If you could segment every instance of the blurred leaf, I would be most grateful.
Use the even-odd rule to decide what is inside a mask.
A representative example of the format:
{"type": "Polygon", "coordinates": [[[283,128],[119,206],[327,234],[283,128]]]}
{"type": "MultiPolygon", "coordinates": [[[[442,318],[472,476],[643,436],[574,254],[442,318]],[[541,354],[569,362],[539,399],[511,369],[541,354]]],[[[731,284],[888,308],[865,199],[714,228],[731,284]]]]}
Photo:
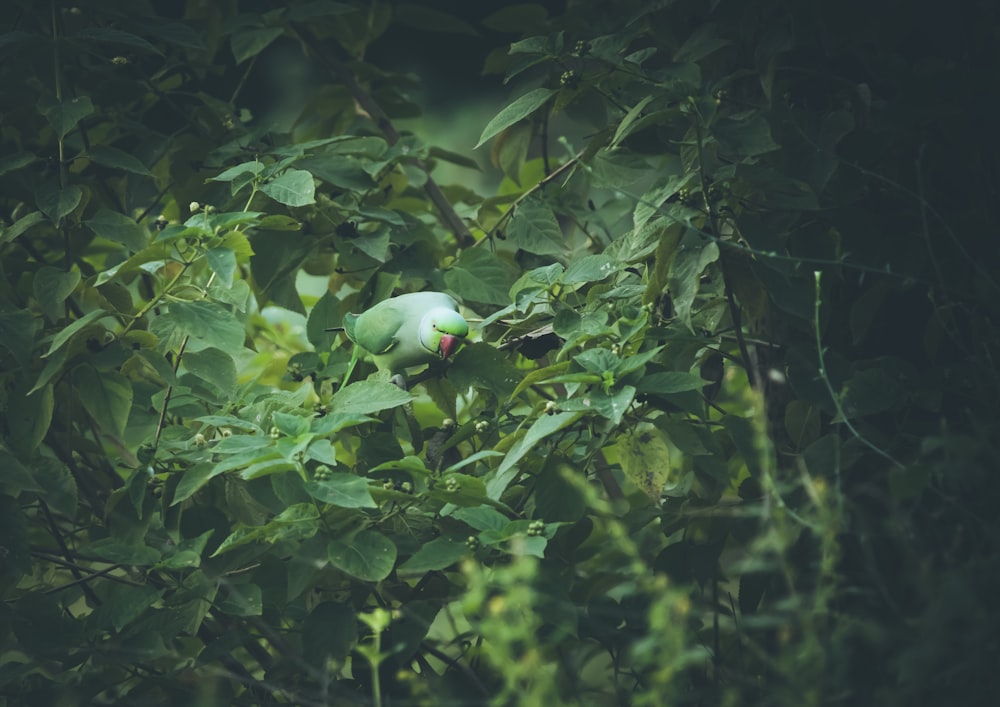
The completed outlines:
{"type": "Polygon", "coordinates": [[[8,580],[19,581],[30,569],[30,552],[28,542],[28,530],[25,517],[16,499],[6,494],[0,494],[0,535],[3,539],[4,552],[0,553],[0,588],[6,588],[8,580]]]}
{"type": "Polygon", "coordinates": [[[314,607],[302,624],[302,635],[303,657],[311,664],[324,669],[329,661],[344,662],[358,640],[357,619],[354,609],[347,603],[324,601],[314,607]]]}
{"type": "Polygon", "coordinates": [[[399,3],[394,6],[394,14],[396,21],[414,28],[418,30],[475,36],[479,35],[476,29],[461,18],[445,12],[411,3],[399,3]]]}
{"type": "Polygon", "coordinates": [[[282,27],[266,27],[264,28],[245,29],[239,31],[232,36],[230,41],[232,53],[238,65],[245,61],[256,56],[284,33],[282,27]]]}
{"type": "MultiPolygon", "coordinates": [[[[34,337],[39,325],[38,321],[28,310],[16,310],[12,311],[0,311],[0,343],[23,369],[27,369],[31,360],[33,350],[35,346],[34,337]]],[[[50,355],[51,350],[42,357],[50,355]]]]}

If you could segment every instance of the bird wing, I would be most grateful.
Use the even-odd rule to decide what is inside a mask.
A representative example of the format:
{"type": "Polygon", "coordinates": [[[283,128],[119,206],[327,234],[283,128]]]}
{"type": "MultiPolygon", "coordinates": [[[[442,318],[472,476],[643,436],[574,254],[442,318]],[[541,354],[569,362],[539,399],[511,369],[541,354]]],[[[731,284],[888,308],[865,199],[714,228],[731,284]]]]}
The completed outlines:
{"type": "Polygon", "coordinates": [[[398,342],[397,334],[410,315],[393,300],[385,300],[359,315],[349,314],[344,318],[345,331],[350,339],[372,354],[385,354],[398,342]]]}

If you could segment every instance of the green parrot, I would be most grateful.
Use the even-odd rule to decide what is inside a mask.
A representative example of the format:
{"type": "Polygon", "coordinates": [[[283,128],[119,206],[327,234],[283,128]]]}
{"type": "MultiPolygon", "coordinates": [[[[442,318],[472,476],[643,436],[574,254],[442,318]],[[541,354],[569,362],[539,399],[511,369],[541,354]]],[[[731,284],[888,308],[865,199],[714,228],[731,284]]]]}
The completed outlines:
{"type": "Polygon", "coordinates": [[[347,384],[357,362],[367,354],[380,370],[387,370],[398,385],[405,381],[405,369],[447,358],[456,352],[468,335],[469,325],[458,311],[457,302],[449,295],[439,292],[417,292],[397,296],[380,302],[361,314],[347,314],[344,318],[344,330],[355,346],[342,386],[347,384]]]}

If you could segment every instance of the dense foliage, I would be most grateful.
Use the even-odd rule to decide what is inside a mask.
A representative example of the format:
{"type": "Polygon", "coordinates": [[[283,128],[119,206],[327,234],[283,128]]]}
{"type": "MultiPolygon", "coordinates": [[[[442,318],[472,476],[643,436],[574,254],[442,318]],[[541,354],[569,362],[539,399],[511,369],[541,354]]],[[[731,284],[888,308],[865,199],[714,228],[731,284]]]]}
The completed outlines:
{"type": "Polygon", "coordinates": [[[0,407],[0,705],[342,705],[977,704],[996,692],[1000,623],[992,598],[1000,576],[997,520],[998,260],[990,223],[1000,189],[988,93],[997,72],[998,10],[985,1],[924,16],[910,4],[665,2],[573,0],[558,6],[370,2],[13,2],[0,21],[0,140],[0,407]],[[342,387],[352,348],[338,328],[343,318],[398,292],[444,290],[459,299],[475,333],[452,363],[414,375],[406,392],[366,364],[342,387]],[[405,52],[442,57],[434,90],[459,117],[493,106],[465,145],[438,145],[415,74],[405,52]],[[485,67],[478,90],[446,78],[471,64],[485,67]]]}

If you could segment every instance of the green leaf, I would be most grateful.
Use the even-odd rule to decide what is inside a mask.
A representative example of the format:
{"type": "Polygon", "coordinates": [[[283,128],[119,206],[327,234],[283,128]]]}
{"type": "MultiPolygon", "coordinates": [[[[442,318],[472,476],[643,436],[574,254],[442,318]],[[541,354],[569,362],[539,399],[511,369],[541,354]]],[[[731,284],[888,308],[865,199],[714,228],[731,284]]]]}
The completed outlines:
{"type": "Polygon", "coordinates": [[[744,120],[726,119],[718,122],[714,128],[714,135],[720,144],[721,152],[730,153],[732,159],[738,159],[758,156],[781,148],[772,138],[770,127],[766,119],[758,113],[754,113],[744,120]]]}
{"type": "Polygon", "coordinates": [[[237,260],[235,252],[231,248],[223,247],[216,247],[206,250],[206,260],[209,266],[217,276],[219,284],[226,288],[231,287],[237,267],[237,260]]]}
{"type": "Polygon", "coordinates": [[[227,595],[216,604],[222,612],[236,616],[261,616],[263,607],[262,592],[260,586],[251,583],[239,584],[226,583],[227,595]]]}
{"type": "Polygon", "coordinates": [[[521,33],[528,27],[536,27],[544,25],[549,16],[545,5],[533,3],[518,3],[501,6],[501,9],[491,14],[482,20],[482,24],[491,29],[502,32],[521,33]]]}
{"type": "Polygon", "coordinates": [[[509,126],[528,116],[544,104],[557,92],[552,89],[542,88],[536,88],[523,95],[504,108],[492,119],[488,123],[484,129],[476,146],[476,149],[509,126]]]}
{"type": "Polygon", "coordinates": [[[448,369],[448,378],[459,391],[470,387],[479,390],[488,390],[502,397],[509,397],[521,380],[523,375],[504,353],[495,347],[483,342],[474,342],[465,346],[448,369]]]}
{"type": "Polygon", "coordinates": [[[489,502],[484,481],[480,478],[463,474],[453,473],[447,473],[442,475],[435,485],[431,493],[432,497],[455,506],[463,507],[468,506],[478,506],[489,502]]]}
{"type": "Polygon", "coordinates": [[[364,415],[403,405],[413,400],[413,396],[396,386],[385,381],[375,380],[366,380],[353,383],[340,390],[331,398],[330,405],[331,410],[341,416],[350,417],[364,415]]]}
{"type": "Polygon", "coordinates": [[[559,408],[566,411],[588,412],[592,411],[610,420],[613,424],[618,425],[634,399],[636,391],[634,387],[627,385],[608,393],[598,387],[593,388],[585,394],[580,394],[562,403],[559,408]]]}
{"type": "Polygon", "coordinates": [[[108,316],[108,312],[98,309],[90,312],[63,328],[54,338],[47,352],[41,356],[44,358],[49,357],[63,346],[77,333],[95,321],[104,317],[108,316]]]}
{"type": "Polygon", "coordinates": [[[464,20],[454,15],[431,8],[427,8],[413,3],[399,3],[394,6],[394,19],[402,24],[427,32],[436,32],[475,36],[479,35],[478,31],[464,20]]]}
{"type": "Polygon", "coordinates": [[[116,631],[120,631],[137,619],[151,606],[163,596],[166,590],[153,587],[112,583],[98,608],[88,617],[88,624],[95,627],[113,626],[116,631]]]}
{"type": "Polygon", "coordinates": [[[97,235],[122,244],[134,252],[140,251],[146,244],[146,234],[144,229],[131,218],[123,214],[106,209],[101,209],[94,217],[85,221],[86,225],[97,235]]]}
{"type": "Polygon", "coordinates": [[[39,209],[54,223],[58,225],[64,217],[71,213],[81,202],[83,195],[82,189],[74,185],[64,189],[51,185],[47,185],[39,188],[36,193],[36,202],[39,209]]]}
{"type": "Polygon", "coordinates": [[[377,508],[376,504],[372,497],[367,479],[352,474],[336,472],[321,480],[314,480],[306,482],[305,489],[310,496],[322,502],[344,508],[377,508]]]}
{"type": "Polygon", "coordinates": [[[451,513],[450,516],[465,523],[476,530],[483,531],[491,530],[500,531],[509,525],[510,519],[496,509],[489,506],[480,505],[475,507],[460,508],[451,513]]]}
{"type": "Polygon", "coordinates": [[[75,518],[78,500],[78,492],[76,480],[67,466],[55,458],[44,456],[38,456],[31,464],[34,479],[42,490],[41,496],[49,507],[54,511],[70,519],[75,518]]]}
{"type": "Polygon", "coordinates": [[[125,428],[132,405],[133,393],[130,381],[122,375],[114,371],[99,371],[91,365],[83,364],[73,370],[72,380],[80,401],[98,427],[107,433],[112,433],[120,437],[124,434],[125,428]]]}
{"type": "Polygon", "coordinates": [[[144,544],[123,542],[114,538],[107,538],[90,544],[86,549],[92,554],[114,563],[138,566],[149,566],[157,563],[161,557],[161,553],[155,549],[144,544]]]}
{"type": "Polygon", "coordinates": [[[614,148],[625,138],[630,134],[632,128],[636,121],[640,116],[642,111],[653,99],[654,95],[647,95],[638,101],[626,114],[620,122],[608,147],[614,148]]]}
{"type": "Polygon", "coordinates": [[[841,408],[848,420],[880,413],[895,408],[901,401],[902,387],[897,376],[882,368],[872,368],[856,372],[843,386],[840,393],[841,408]]]}
{"type": "Polygon", "coordinates": [[[88,150],[88,155],[91,160],[100,165],[142,176],[153,176],[147,167],[134,155],[114,147],[103,145],[95,145],[88,150]]]}
{"type": "Polygon", "coordinates": [[[278,458],[266,459],[249,465],[240,471],[240,477],[246,480],[251,480],[274,474],[282,473],[296,470],[296,464],[283,457],[278,458]]]}
{"type": "Polygon", "coordinates": [[[182,360],[183,366],[187,372],[211,385],[226,399],[232,398],[235,394],[237,386],[237,373],[236,364],[231,355],[224,351],[210,347],[197,351],[190,351],[185,354],[182,360]]]}
{"type": "Polygon", "coordinates": [[[13,492],[28,491],[40,492],[45,489],[35,480],[33,472],[25,467],[4,443],[0,440],[0,464],[3,472],[0,476],[0,487],[13,492]]]}
{"type": "Polygon", "coordinates": [[[27,310],[16,310],[12,311],[0,311],[0,345],[7,349],[21,367],[27,369],[31,363],[33,351],[35,347],[34,336],[41,322],[27,310]]]}
{"type": "Polygon", "coordinates": [[[39,110],[55,131],[58,138],[63,138],[76,127],[80,120],[94,113],[94,106],[89,96],[81,96],[60,102],[47,95],[43,95],[38,104],[39,110]]]}
{"type": "Polygon", "coordinates": [[[675,63],[681,64],[691,62],[697,62],[714,52],[733,43],[729,40],[716,37],[717,26],[713,23],[709,22],[703,24],[695,30],[679,49],[675,53],[673,59],[675,63]]]}
{"type": "Polygon", "coordinates": [[[666,371],[668,372],[647,373],[636,384],[637,392],[647,394],[671,394],[694,390],[699,390],[708,384],[706,380],[695,374],[682,372],[666,371]]]}
{"type": "Polygon", "coordinates": [[[34,211],[23,216],[8,227],[4,227],[0,223],[0,245],[14,240],[34,226],[44,221],[46,217],[39,211],[34,211]]]}
{"type": "Polygon", "coordinates": [[[463,251],[453,265],[445,273],[445,282],[449,290],[465,301],[498,305],[503,305],[509,302],[508,292],[516,279],[517,270],[494,253],[484,248],[471,248],[463,251]]]}
{"type": "Polygon", "coordinates": [[[241,30],[231,37],[231,49],[237,65],[257,55],[278,38],[285,31],[280,27],[267,27],[241,30]]]}
{"type": "Polygon", "coordinates": [[[261,185],[260,190],[276,201],[285,205],[294,207],[303,206],[315,203],[315,184],[312,174],[306,171],[297,169],[288,169],[278,177],[261,185]]]}
{"type": "Polygon", "coordinates": [[[185,335],[189,335],[221,350],[237,352],[242,349],[245,336],[244,327],[228,309],[216,303],[204,301],[185,302],[179,301],[170,303],[168,312],[152,320],[150,330],[164,341],[178,340],[185,335]]]}
{"type": "Polygon", "coordinates": [[[539,199],[529,199],[517,208],[510,222],[508,234],[510,242],[525,251],[541,255],[561,255],[566,249],[562,231],[551,208],[539,199]]]}
{"type": "Polygon", "coordinates": [[[620,463],[626,477],[653,500],[659,500],[666,486],[670,476],[670,449],[660,430],[646,423],[644,423],[618,438],[617,448],[620,463]]]}
{"type": "Polygon", "coordinates": [[[51,423],[54,407],[54,394],[52,385],[47,385],[32,394],[28,394],[30,379],[21,377],[8,383],[6,406],[7,430],[10,448],[21,457],[25,459],[29,458],[47,434],[51,423]]]}
{"type": "Polygon", "coordinates": [[[289,540],[301,540],[309,538],[316,534],[320,526],[320,513],[313,503],[299,503],[288,507],[265,526],[265,539],[270,543],[289,540]]]}
{"type": "Polygon", "coordinates": [[[518,462],[544,438],[573,423],[581,417],[583,413],[574,411],[556,413],[551,415],[543,414],[535,421],[524,436],[513,445],[495,472],[490,475],[487,482],[487,493],[490,498],[498,501],[503,493],[519,471],[518,462]]]}
{"type": "Polygon", "coordinates": [[[255,160],[242,163],[229,168],[214,177],[209,178],[211,181],[232,182],[238,178],[245,177],[255,177],[263,172],[265,168],[264,164],[258,160],[255,160]]]}
{"type": "Polygon", "coordinates": [[[186,470],[177,485],[170,505],[175,505],[182,502],[190,497],[206,484],[212,478],[221,472],[216,472],[216,465],[210,462],[204,462],[196,465],[186,470]]]}
{"type": "Polygon", "coordinates": [[[344,572],[360,580],[375,582],[380,581],[389,575],[395,563],[397,555],[397,548],[389,538],[374,530],[363,530],[347,540],[334,540],[328,544],[328,558],[333,565],[344,572]]]}
{"type": "Polygon", "coordinates": [[[141,50],[160,55],[161,53],[158,49],[143,38],[134,34],[113,28],[106,27],[90,26],[80,30],[74,35],[76,39],[80,39],[117,44],[141,50]]]}
{"type": "Polygon", "coordinates": [[[357,8],[346,3],[336,2],[332,0],[314,0],[300,5],[290,6],[287,10],[287,19],[296,22],[313,18],[346,14],[357,12],[357,8]]]}
{"type": "Polygon", "coordinates": [[[310,444],[307,450],[306,454],[308,458],[331,466],[337,465],[336,450],[332,443],[329,439],[317,439],[310,444]]]}
{"type": "Polygon", "coordinates": [[[419,550],[399,566],[398,573],[403,576],[421,575],[430,571],[443,570],[454,564],[468,555],[470,551],[465,542],[461,540],[445,537],[439,537],[421,546],[419,550]]]}
{"type": "Polygon", "coordinates": [[[50,321],[55,322],[61,319],[64,315],[64,302],[80,282],[81,276],[79,271],[73,270],[68,272],[49,266],[42,266],[35,274],[33,284],[34,295],[38,300],[43,312],[50,321]]]}
{"type": "Polygon", "coordinates": [[[28,152],[19,152],[0,159],[0,176],[15,171],[31,164],[39,159],[34,153],[28,152]]]}
{"type": "Polygon", "coordinates": [[[668,281],[676,316],[689,328],[691,328],[691,310],[700,288],[700,281],[702,274],[707,266],[719,258],[718,244],[699,235],[690,228],[682,238],[670,266],[668,281]]]}
{"type": "Polygon", "coordinates": [[[563,274],[561,279],[564,284],[572,284],[596,282],[604,279],[618,272],[620,266],[611,258],[604,254],[594,254],[584,256],[571,262],[563,274]]]}

